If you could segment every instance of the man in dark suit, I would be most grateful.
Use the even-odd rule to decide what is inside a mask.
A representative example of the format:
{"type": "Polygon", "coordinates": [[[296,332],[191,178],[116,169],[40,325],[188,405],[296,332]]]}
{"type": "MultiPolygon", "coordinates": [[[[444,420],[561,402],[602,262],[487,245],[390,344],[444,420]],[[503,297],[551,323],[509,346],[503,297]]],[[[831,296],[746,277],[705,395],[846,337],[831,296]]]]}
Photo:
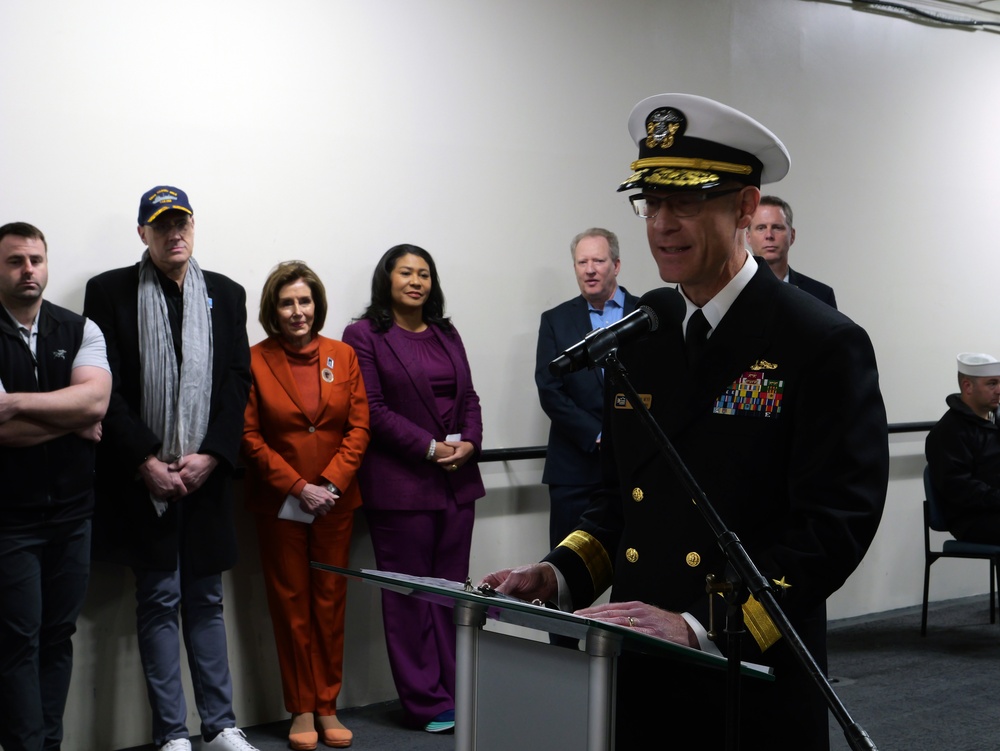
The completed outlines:
{"type": "Polygon", "coordinates": [[[837,308],[834,291],[831,287],[796,271],[789,266],[788,252],[795,240],[796,234],[793,224],[793,213],[789,203],[776,196],[762,196],[758,207],[746,232],[746,238],[754,255],[763,258],[777,278],[800,288],[834,308],[837,308]]]}
{"type": "Polygon", "coordinates": [[[189,751],[187,712],[181,679],[178,616],[183,612],[183,632],[201,722],[202,748],[225,751],[255,751],[235,724],[223,613],[222,572],[235,564],[237,550],[232,508],[231,476],[238,457],[250,377],[244,289],[224,275],[202,270],[193,257],[195,222],[190,202],[183,190],[159,185],[141,196],[137,232],[147,248],[138,264],[98,274],[87,283],[84,310],[104,331],[114,383],[97,462],[97,505],[94,534],[95,557],[129,564],[136,577],[137,635],[153,718],[153,741],[161,751],[189,751]]]}
{"type": "Polygon", "coordinates": [[[638,298],[617,285],[620,262],[619,240],[614,233],[602,228],[591,228],[575,236],[570,244],[576,278],[582,294],[542,313],[536,351],[535,381],[542,409],[551,420],[542,482],[548,485],[550,500],[550,546],[555,547],[576,525],[600,479],[598,452],[600,442],[604,376],[600,369],[572,373],[563,377],[553,376],[548,367],[552,360],[595,329],[608,326],[634,310],[638,298]]]}
{"type": "MultiPolygon", "coordinates": [[[[774,134],[744,114],[712,100],[685,94],[664,94],[645,99],[634,107],[628,126],[640,156],[619,189],[640,191],[629,198],[646,225],[648,243],[663,282],[677,282],[679,288],[654,290],[639,301],[661,312],[659,327],[646,339],[619,347],[618,355],[632,385],[709,503],[742,544],[820,669],[826,667],[826,600],[857,567],[873,539],[881,517],[888,480],[887,425],[873,349],[866,333],[842,314],[791,285],[781,283],[737,241],[757,209],[760,183],[780,180],[790,167],[788,153],[774,134]]],[[[543,601],[691,648],[728,653],[728,643],[708,639],[707,574],[726,579],[728,557],[692,498],[697,497],[664,457],[619,383],[607,390],[601,455],[602,484],[579,526],[539,564],[494,572],[483,580],[503,593],[543,601]],[[609,585],[610,603],[586,608],[609,585]]],[[[748,632],[740,641],[743,659],[773,667],[775,681],[741,679],[740,735],[744,746],[827,750],[829,713],[822,695],[767,608],[752,597],[738,600],[748,632]]],[[[627,651],[618,660],[616,726],[617,748],[642,748],[668,726],[697,731],[701,750],[726,748],[726,672],[627,651]]],[[[725,602],[715,596],[717,620],[724,620],[725,602]]]]}

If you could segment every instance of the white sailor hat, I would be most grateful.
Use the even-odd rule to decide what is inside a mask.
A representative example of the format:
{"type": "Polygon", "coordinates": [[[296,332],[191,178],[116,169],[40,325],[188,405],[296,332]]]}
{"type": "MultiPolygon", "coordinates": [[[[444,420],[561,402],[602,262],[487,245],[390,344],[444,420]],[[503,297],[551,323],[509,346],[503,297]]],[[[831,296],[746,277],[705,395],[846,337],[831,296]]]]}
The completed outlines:
{"type": "Polygon", "coordinates": [[[629,119],[629,133],[639,148],[639,158],[630,165],[634,173],[619,185],[618,191],[638,189],[700,190],[714,187],[726,181],[734,181],[758,187],[763,183],[777,182],[788,173],[790,158],[786,148],[772,132],[750,117],[728,106],[704,97],[680,93],[668,93],[648,97],[635,105],[629,119]]]}
{"type": "Polygon", "coordinates": [[[958,370],[960,374],[977,377],[986,376],[1000,376],[1000,361],[990,355],[981,353],[962,353],[957,356],[958,370]]]}

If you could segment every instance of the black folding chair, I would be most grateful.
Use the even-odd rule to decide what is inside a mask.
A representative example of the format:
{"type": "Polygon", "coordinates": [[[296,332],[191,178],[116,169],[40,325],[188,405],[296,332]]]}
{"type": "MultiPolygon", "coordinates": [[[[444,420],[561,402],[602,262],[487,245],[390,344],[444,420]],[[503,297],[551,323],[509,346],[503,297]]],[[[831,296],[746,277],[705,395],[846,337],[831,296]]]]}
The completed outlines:
{"type": "Polygon", "coordinates": [[[989,561],[990,587],[990,623],[996,623],[996,597],[998,562],[1000,562],[1000,545],[983,544],[958,541],[954,539],[945,540],[940,550],[932,550],[930,542],[930,530],[947,532],[936,496],[930,482],[929,467],[925,466],[923,476],[926,499],[923,504],[925,561],[922,614],[921,623],[921,636],[926,636],[927,622],[930,567],[937,560],[943,558],[974,559],[985,559],[989,561]]]}

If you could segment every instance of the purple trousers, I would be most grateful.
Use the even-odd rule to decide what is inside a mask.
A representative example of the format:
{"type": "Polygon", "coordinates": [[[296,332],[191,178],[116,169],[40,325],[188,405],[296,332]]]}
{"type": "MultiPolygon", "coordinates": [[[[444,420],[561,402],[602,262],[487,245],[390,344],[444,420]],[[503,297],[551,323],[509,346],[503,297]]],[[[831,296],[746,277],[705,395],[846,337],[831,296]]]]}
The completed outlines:
{"type": "MultiPolygon", "coordinates": [[[[452,608],[422,600],[416,597],[383,590],[382,597],[383,622],[388,655],[395,686],[409,723],[420,728],[441,712],[455,708],[455,686],[456,634],[452,608]]],[[[377,566],[380,571],[446,579],[463,583],[468,576],[475,503],[457,505],[452,499],[445,510],[417,511],[366,511],[377,566]]]]}

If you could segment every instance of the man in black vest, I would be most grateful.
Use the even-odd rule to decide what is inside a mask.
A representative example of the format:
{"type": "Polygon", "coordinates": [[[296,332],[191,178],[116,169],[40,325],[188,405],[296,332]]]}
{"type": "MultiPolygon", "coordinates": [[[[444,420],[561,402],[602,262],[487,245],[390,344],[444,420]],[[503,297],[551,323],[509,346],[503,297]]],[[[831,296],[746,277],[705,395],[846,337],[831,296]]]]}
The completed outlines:
{"type": "Polygon", "coordinates": [[[62,719],[72,668],[72,637],[85,595],[89,571],[95,444],[101,439],[101,422],[108,405],[112,381],[102,334],[94,323],[42,299],[48,278],[46,239],[37,228],[21,222],[0,226],[0,475],[5,486],[0,496],[0,746],[7,751],[39,751],[61,747],[62,719]]]}

